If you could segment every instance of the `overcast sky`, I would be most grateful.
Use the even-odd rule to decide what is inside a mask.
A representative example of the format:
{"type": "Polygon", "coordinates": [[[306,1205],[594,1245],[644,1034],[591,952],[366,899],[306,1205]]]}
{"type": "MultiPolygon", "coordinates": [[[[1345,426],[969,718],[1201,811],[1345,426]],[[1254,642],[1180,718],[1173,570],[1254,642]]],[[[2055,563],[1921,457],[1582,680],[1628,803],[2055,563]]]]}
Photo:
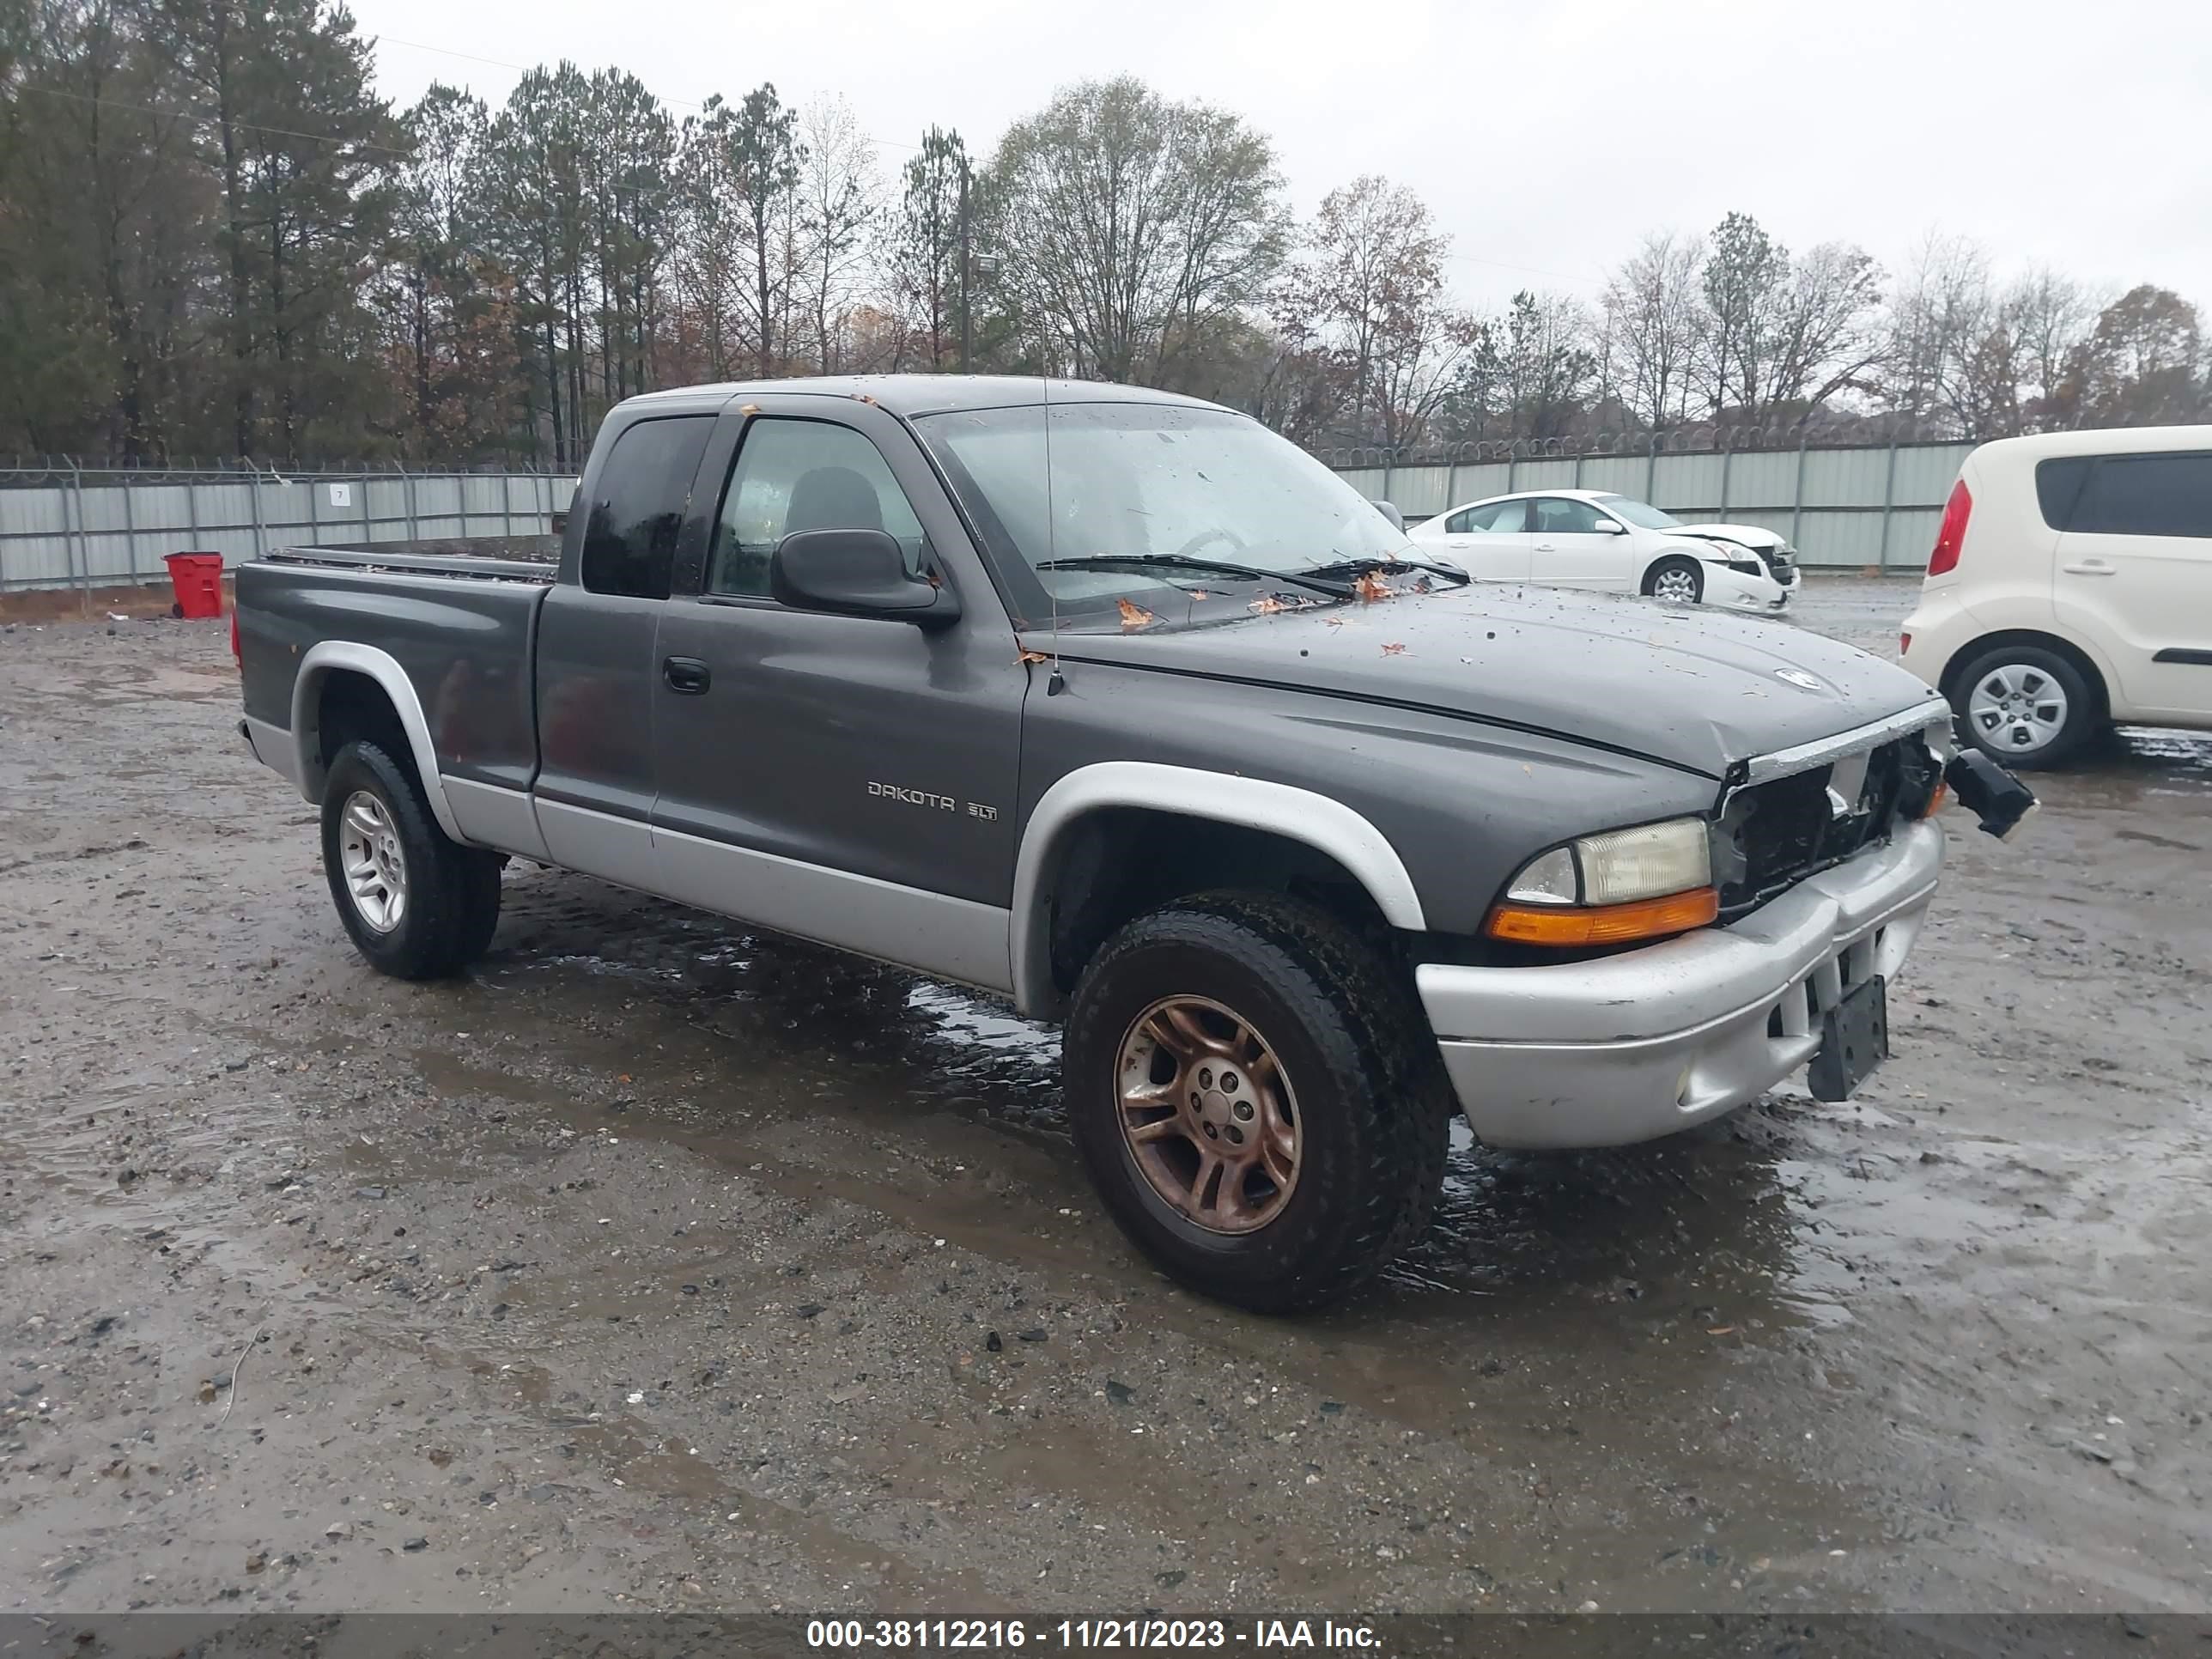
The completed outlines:
{"type": "Polygon", "coordinates": [[[2113,289],[2154,280],[2212,307],[2212,4],[2195,0],[1601,0],[1504,6],[1395,0],[353,0],[362,32],[379,37],[381,90],[404,106],[435,79],[466,84],[496,106],[526,64],[560,59],[629,70],[677,108],[772,81],[787,102],[841,93],[878,141],[888,177],[930,122],[957,128],[984,155],[1005,126],[1069,81],[1131,71],[1171,96],[1200,98],[1241,112],[1273,138],[1295,206],[1303,215],[1333,185],[1371,171],[1414,187],[1453,238],[1455,285],[1467,301],[1491,307],[1522,284],[1595,295],[1606,271],[1650,228],[1708,228],[1731,208],[1751,212],[1790,246],[1853,240],[1894,269],[1931,228],[1981,239],[2007,269],[2043,261],[2113,289]]]}

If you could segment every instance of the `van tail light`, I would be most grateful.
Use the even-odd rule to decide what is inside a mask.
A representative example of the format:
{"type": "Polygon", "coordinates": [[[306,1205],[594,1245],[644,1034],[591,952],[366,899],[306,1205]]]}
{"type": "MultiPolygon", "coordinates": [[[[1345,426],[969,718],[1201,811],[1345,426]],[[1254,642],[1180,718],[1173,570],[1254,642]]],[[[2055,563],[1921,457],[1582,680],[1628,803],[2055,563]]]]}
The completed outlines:
{"type": "Polygon", "coordinates": [[[1956,482],[1945,506],[1937,536],[1925,573],[1931,577],[1950,573],[1958,564],[1972,507],[1972,497],[1963,478],[1956,482]]]}

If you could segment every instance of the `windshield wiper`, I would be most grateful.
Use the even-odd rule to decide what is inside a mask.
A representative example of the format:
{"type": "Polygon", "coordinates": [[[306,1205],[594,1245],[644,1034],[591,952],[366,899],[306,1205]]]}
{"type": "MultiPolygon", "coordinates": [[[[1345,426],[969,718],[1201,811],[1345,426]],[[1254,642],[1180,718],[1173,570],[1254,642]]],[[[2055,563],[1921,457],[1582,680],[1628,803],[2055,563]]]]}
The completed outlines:
{"type": "Polygon", "coordinates": [[[1403,556],[1370,556],[1343,560],[1310,567],[1303,574],[1323,577],[1359,577],[1376,573],[1403,569],[1415,569],[1453,579],[1456,585],[1466,586],[1473,580],[1471,574],[1458,566],[1403,556]]]}
{"type": "Polygon", "coordinates": [[[1291,574],[1231,562],[1177,555],[1150,554],[1119,556],[1093,556],[1047,560],[1032,567],[1039,570],[1094,570],[1175,568],[1255,581],[1287,583],[1341,599],[1352,598],[1353,589],[1343,583],[1322,579],[1315,571],[1291,574]]]}

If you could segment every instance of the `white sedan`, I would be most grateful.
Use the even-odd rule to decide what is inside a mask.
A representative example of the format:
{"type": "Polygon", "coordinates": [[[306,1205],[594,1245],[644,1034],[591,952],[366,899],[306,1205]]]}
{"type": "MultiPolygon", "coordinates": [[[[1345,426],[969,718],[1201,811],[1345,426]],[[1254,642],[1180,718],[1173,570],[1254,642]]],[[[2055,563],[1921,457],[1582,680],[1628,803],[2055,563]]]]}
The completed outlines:
{"type": "Polygon", "coordinates": [[[1449,509],[1409,530],[1411,539],[1484,580],[1640,593],[1680,603],[1704,603],[1749,611],[1779,611],[1788,605],[1796,576],[1778,538],[1760,531],[1745,533],[1771,538],[1772,550],[1757,549],[1723,533],[1738,526],[1687,526],[1644,502],[1613,493],[1557,489],[1493,497],[1449,509]]]}

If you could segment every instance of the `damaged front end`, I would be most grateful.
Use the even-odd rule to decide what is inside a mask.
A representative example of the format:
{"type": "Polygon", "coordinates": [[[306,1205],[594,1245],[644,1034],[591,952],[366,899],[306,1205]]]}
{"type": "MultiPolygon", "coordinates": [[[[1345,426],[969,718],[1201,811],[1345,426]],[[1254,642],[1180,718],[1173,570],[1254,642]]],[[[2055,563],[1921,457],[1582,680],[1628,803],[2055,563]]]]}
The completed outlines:
{"type": "Polygon", "coordinates": [[[1947,763],[1943,775],[1949,790],[1966,810],[1976,814],[1981,831],[2008,842],[2040,807],[2034,793],[2015,775],[1976,749],[1966,749],[1954,755],[1947,763]]]}

